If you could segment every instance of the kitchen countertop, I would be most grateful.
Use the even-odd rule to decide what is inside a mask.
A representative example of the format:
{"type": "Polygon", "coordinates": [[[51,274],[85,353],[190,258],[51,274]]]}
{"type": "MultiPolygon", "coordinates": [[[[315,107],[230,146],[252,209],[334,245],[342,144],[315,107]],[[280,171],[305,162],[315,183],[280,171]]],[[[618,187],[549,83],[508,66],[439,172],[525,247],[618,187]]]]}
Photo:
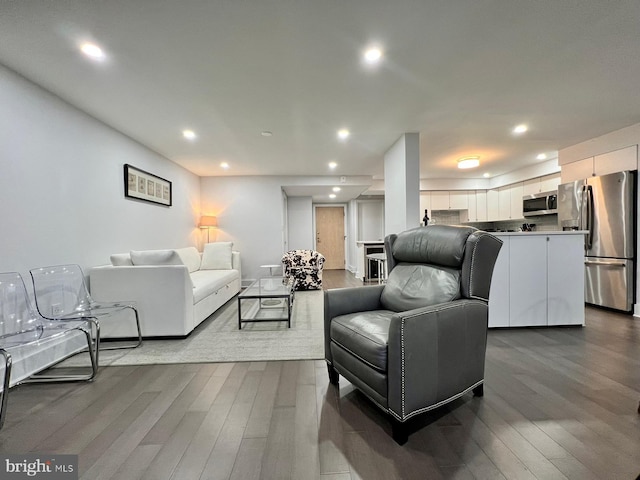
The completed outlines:
{"type": "Polygon", "coordinates": [[[561,235],[584,235],[590,233],[585,230],[573,230],[571,231],[544,231],[522,232],[487,232],[497,236],[538,236],[561,235]]]}

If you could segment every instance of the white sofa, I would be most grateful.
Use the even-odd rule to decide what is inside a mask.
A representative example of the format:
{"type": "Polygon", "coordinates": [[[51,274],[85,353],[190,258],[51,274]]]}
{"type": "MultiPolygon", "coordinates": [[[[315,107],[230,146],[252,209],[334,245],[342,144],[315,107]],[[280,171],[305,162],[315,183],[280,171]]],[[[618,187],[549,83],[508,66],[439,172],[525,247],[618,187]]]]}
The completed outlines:
{"type": "MultiPolygon", "coordinates": [[[[90,288],[92,296],[98,301],[118,301],[131,300],[137,303],[143,337],[184,337],[219,308],[236,295],[241,288],[240,252],[233,251],[230,241],[206,244],[202,255],[193,247],[170,250],[131,251],[127,254],[116,254],[111,256],[112,264],[93,268],[90,273],[90,288]]],[[[135,324],[131,319],[120,318],[101,322],[101,338],[127,338],[136,336],[135,324]]]]}

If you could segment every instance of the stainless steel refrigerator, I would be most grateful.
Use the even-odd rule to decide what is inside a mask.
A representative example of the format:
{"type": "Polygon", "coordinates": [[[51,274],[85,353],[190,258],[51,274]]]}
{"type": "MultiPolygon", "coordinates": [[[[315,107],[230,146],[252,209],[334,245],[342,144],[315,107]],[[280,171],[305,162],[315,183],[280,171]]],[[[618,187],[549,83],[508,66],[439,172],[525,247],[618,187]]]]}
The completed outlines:
{"type": "Polygon", "coordinates": [[[602,306],[624,311],[632,311],[635,292],[635,238],[636,172],[626,171],[607,175],[591,177],[586,179],[560,185],[558,189],[558,220],[561,230],[586,230],[585,241],[585,299],[586,303],[602,306]]]}

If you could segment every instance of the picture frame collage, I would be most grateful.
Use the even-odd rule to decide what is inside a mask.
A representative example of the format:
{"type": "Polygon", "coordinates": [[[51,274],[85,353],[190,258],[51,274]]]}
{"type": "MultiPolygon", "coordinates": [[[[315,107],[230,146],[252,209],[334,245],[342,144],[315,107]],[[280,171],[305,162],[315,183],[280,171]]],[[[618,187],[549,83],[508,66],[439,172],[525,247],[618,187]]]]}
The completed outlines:
{"type": "Polygon", "coordinates": [[[149,202],[167,206],[172,206],[172,182],[128,164],[124,164],[124,179],[125,197],[149,202]]]}

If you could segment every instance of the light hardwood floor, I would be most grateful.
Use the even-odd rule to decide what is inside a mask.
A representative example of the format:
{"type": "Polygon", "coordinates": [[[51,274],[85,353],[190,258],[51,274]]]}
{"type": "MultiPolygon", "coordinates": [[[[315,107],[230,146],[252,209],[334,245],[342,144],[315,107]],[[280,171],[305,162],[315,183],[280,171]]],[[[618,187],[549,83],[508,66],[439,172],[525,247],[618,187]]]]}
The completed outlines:
{"type": "MultiPolygon", "coordinates": [[[[586,328],[490,330],[487,350],[485,396],[479,399],[468,395],[420,419],[406,445],[400,448],[390,439],[390,428],[384,415],[341,377],[339,390],[329,385],[324,361],[303,361],[116,367],[104,367],[93,383],[25,385],[12,389],[9,398],[9,416],[0,434],[0,452],[78,453],[81,477],[85,479],[291,479],[523,479],[634,479],[640,472],[640,416],[637,411],[640,394],[640,321],[631,317],[588,308],[586,328]]],[[[329,287],[359,284],[341,271],[326,271],[325,284],[329,287]]]]}

